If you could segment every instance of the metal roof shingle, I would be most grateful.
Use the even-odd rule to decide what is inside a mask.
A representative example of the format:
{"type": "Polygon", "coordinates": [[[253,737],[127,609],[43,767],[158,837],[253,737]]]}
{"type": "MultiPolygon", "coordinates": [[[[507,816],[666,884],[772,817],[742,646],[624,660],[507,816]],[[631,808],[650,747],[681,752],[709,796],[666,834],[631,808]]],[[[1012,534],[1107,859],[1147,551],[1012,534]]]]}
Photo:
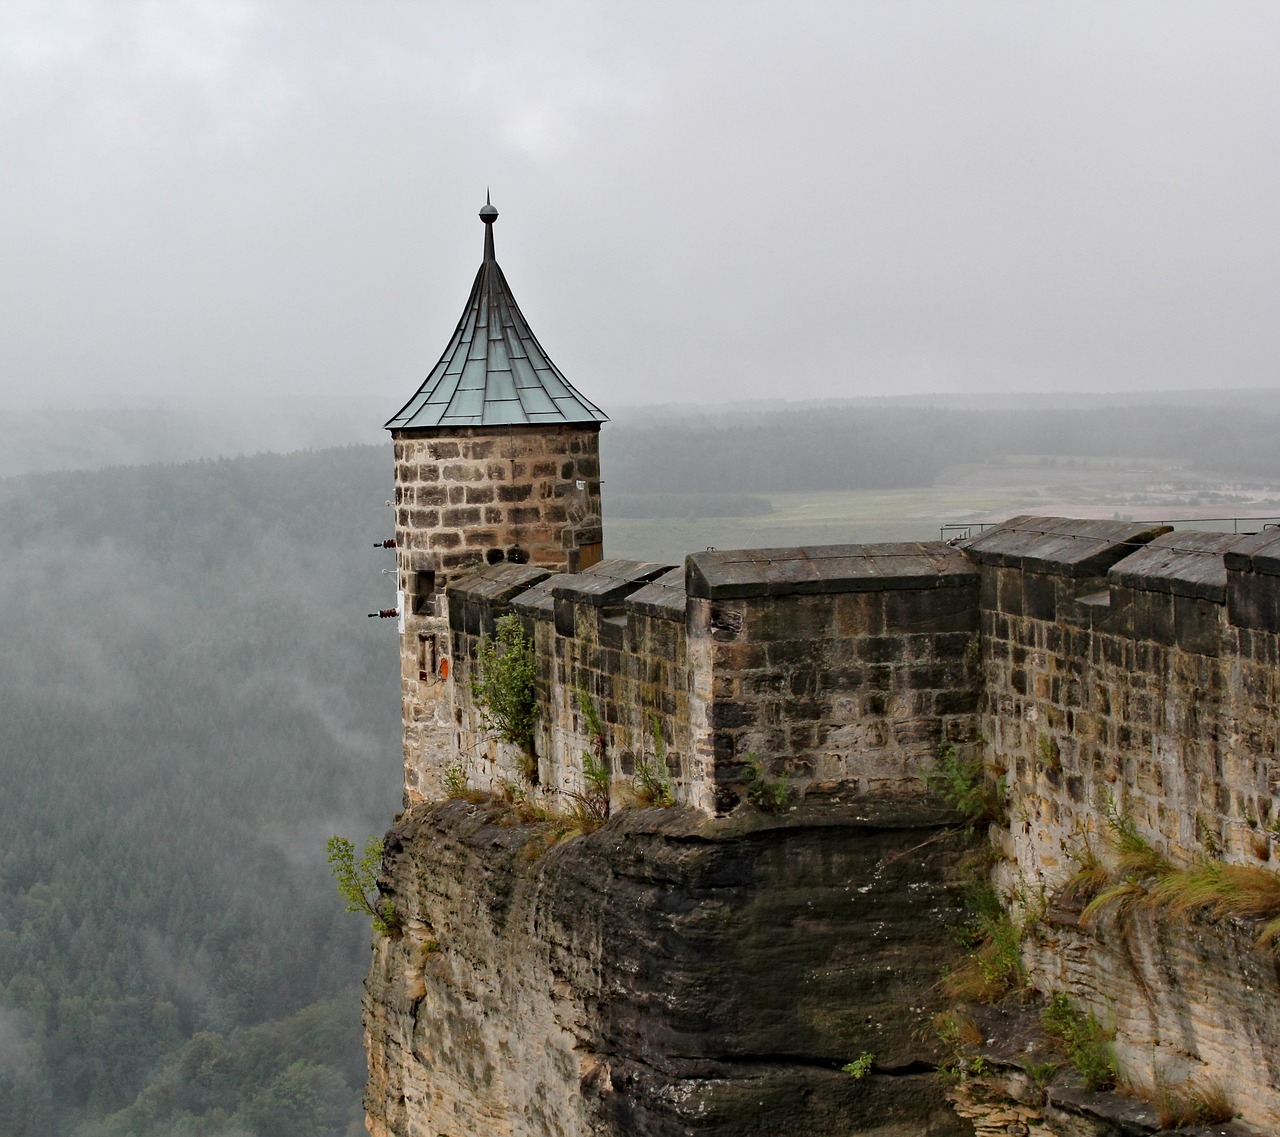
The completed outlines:
{"type": "Polygon", "coordinates": [[[531,423],[589,424],[607,421],[607,416],[569,383],[537,342],[517,305],[494,255],[492,225],[499,214],[487,203],[480,216],[485,225],[485,254],[465,309],[446,350],[412,398],[385,425],[390,430],[467,425],[521,425],[531,423]]]}

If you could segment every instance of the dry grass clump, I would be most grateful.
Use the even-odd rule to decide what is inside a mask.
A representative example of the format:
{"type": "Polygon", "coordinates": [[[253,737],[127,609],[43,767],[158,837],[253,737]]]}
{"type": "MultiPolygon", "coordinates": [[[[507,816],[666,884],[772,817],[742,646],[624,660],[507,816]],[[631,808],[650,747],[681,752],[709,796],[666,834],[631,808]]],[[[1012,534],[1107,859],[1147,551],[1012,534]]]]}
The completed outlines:
{"type": "Polygon", "coordinates": [[[1075,890],[1075,896],[1093,895],[1081,914],[1083,920],[1090,920],[1109,910],[1122,915],[1139,903],[1179,917],[1202,911],[1215,921],[1235,917],[1262,921],[1256,941],[1260,948],[1280,946],[1280,873],[1261,866],[1228,864],[1209,857],[1187,868],[1176,868],[1141,835],[1132,819],[1120,813],[1107,802],[1108,840],[1115,866],[1108,871],[1088,847],[1078,872],[1064,885],[1064,893],[1075,890]]]}
{"type": "Polygon", "coordinates": [[[1222,1087],[1216,1082],[1195,1083],[1188,1081],[1175,1086],[1158,1079],[1154,1097],[1158,1123],[1162,1129],[1175,1129],[1192,1126],[1204,1126],[1230,1121],[1234,1115],[1234,1108],[1222,1087]]]}
{"type": "MultiPolygon", "coordinates": [[[[1123,915],[1147,896],[1147,883],[1172,871],[1174,866],[1139,832],[1135,820],[1120,811],[1109,796],[1103,804],[1108,829],[1107,838],[1113,861],[1109,884],[1098,891],[1082,912],[1082,919],[1089,921],[1108,910],[1123,915]]],[[[1096,882],[1097,872],[1095,867],[1091,872],[1096,882]]]]}
{"type": "Polygon", "coordinates": [[[475,789],[470,786],[466,770],[459,762],[446,768],[444,779],[446,797],[450,800],[464,800],[472,804],[482,804],[487,802],[491,799],[492,795],[486,791],[475,789]]]}
{"type": "Polygon", "coordinates": [[[1257,939],[1259,946],[1270,946],[1280,940],[1280,874],[1259,866],[1225,864],[1217,861],[1204,861],[1187,869],[1171,870],[1158,878],[1148,889],[1147,902],[1178,915],[1204,910],[1213,919],[1236,917],[1264,920],[1257,939]]]}
{"type": "Polygon", "coordinates": [[[954,1008],[950,1011],[934,1015],[934,1025],[940,1039],[952,1047],[980,1047],[985,1043],[985,1037],[981,1029],[971,1015],[961,1008],[954,1008]]]}
{"type": "Polygon", "coordinates": [[[1092,844],[1085,843],[1077,859],[1078,868],[1064,883],[1060,891],[1060,898],[1067,903],[1090,903],[1113,882],[1113,874],[1099,856],[1092,844]]]}

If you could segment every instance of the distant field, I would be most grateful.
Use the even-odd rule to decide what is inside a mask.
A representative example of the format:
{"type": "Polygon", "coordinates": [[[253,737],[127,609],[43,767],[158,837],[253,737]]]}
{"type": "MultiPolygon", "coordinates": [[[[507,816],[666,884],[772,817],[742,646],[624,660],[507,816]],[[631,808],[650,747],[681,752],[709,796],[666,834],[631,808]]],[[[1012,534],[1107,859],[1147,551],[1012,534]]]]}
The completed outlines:
{"type": "MultiPolygon", "coordinates": [[[[708,548],[737,548],[938,539],[940,526],[998,520],[1020,513],[1077,514],[1081,516],[1158,519],[1259,514],[1280,508],[1275,487],[1224,485],[1185,472],[1168,462],[1097,458],[1019,456],[985,465],[969,464],[948,468],[934,486],[913,489],[763,493],[773,512],[753,517],[696,517],[680,505],[680,495],[669,495],[674,516],[665,518],[623,518],[610,515],[607,492],[605,499],[605,547],[610,556],[679,563],[687,553],[708,548]]],[[[1205,522],[1203,528],[1225,527],[1205,522]]]]}
{"type": "Polygon", "coordinates": [[[907,490],[765,494],[774,512],[759,517],[727,518],[609,519],[606,497],[605,545],[610,555],[678,563],[686,553],[711,547],[734,548],[938,539],[939,525],[990,511],[1017,511],[1024,499],[1018,495],[971,486],[946,486],[907,490]]]}

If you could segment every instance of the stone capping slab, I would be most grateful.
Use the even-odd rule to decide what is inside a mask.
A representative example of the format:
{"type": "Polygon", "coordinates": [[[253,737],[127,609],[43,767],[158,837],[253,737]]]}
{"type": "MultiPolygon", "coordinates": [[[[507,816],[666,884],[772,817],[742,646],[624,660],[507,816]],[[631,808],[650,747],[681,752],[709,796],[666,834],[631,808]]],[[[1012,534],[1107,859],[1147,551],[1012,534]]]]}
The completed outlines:
{"type": "Polygon", "coordinates": [[[1171,532],[1171,527],[1153,523],[1079,519],[1051,516],[1019,515],[982,534],[964,546],[966,554],[978,564],[1021,569],[1026,571],[1073,577],[1103,576],[1117,562],[1161,534],[1171,532]]]}
{"type": "Polygon", "coordinates": [[[687,609],[687,595],[685,589],[685,568],[679,567],[670,570],[646,584],[626,598],[625,607],[630,611],[657,618],[684,621],[687,609]]]}
{"type": "Polygon", "coordinates": [[[549,570],[536,566],[505,563],[488,567],[451,582],[446,586],[446,594],[449,598],[489,604],[504,604],[552,574],[549,570]]]}
{"type": "Polygon", "coordinates": [[[1224,555],[1230,548],[1249,538],[1237,534],[1191,531],[1176,531],[1159,536],[1115,564],[1108,573],[1109,583],[1136,590],[1161,592],[1225,603],[1227,572],[1224,555]]]}
{"type": "Polygon", "coordinates": [[[513,597],[510,603],[511,608],[518,613],[538,619],[552,620],[554,613],[554,588],[573,579],[573,574],[557,573],[548,576],[525,591],[513,597]]]}
{"type": "Polygon", "coordinates": [[[621,559],[606,559],[579,573],[565,575],[563,581],[552,588],[553,599],[587,603],[599,607],[617,604],[644,584],[671,570],[670,565],[621,559]]]}
{"type": "Polygon", "coordinates": [[[971,586],[978,584],[977,572],[960,551],[942,542],[901,542],[893,543],[714,551],[690,554],[685,561],[687,595],[700,598],[725,599],[788,595],[804,595],[971,586]]]}
{"type": "Polygon", "coordinates": [[[1280,528],[1271,528],[1243,537],[1225,556],[1225,568],[1234,572],[1251,572],[1271,576],[1280,576],[1280,528]]]}

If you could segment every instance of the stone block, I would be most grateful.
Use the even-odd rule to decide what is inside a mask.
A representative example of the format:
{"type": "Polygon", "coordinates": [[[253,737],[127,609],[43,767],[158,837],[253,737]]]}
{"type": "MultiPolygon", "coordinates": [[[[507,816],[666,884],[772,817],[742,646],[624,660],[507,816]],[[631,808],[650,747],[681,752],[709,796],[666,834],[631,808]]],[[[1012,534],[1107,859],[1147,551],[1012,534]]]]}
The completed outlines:
{"type": "Polygon", "coordinates": [[[620,609],[602,609],[597,609],[597,635],[599,644],[605,648],[621,650],[627,646],[627,623],[625,613],[620,609]]]}
{"type": "Polygon", "coordinates": [[[446,481],[468,482],[473,481],[479,481],[483,479],[483,472],[474,466],[464,463],[455,463],[444,466],[441,471],[442,479],[446,481]]]}
{"type": "Polygon", "coordinates": [[[1140,523],[1024,515],[1009,520],[977,537],[966,546],[965,553],[974,563],[1035,572],[1078,577],[1099,576],[1136,548],[1169,531],[1169,527],[1140,523]]]}
{"type": "Polygon", "coordinates": [[[1228,575],[1228,581],[1226,589],[1228,620],[1233,626],[1267,632],[1280,632],[1280,579],[1274,576],[1251,572],[1230,571],[1228,575]]]}
{"type": "Polygon", "coordinates": [[[1216,656],[1221,653],[1224,609],[1222,603],[1181,595],[1174,595],[1174,618],[1176,643],[1182,650],[1207,656],[1216,656]]]}
{"type": "Polygon", "coordinates": [[[1164,646],[1172,646],[1176,641],[1173,601],[1171,594],[1141,591],[1133,593],[1131,624],[1133,637],[1164,646]]]}
{"type": "Polygon", "coordinates": [[[569,599],[555,598],[553,608],[553,620],[556,633],[560,636],[574,637],[576,633],[576,625],[575,604],[569,599]]]}
{"type": "Polygon", "coordinates": [[[459,528],[481,524],[482,514],[478,507],[464,507],[462,508],[450,508],[443,511],[442,516],[442,522],[445,526],[459,528]]]}
{"type": "Polygon", "coordinates": [[[1056,617],[1056,582],[1054,577],[1039,573],[1025,573],[1023,587],[1024,614],[1031,618],[1044,621],[1053,621],[1056,617]]]}
{"type": "Polygon", "coordinates": [[[940,542],[876,544],[773,549],[714,551],[691,554],[686,560],[688,594],[715,599],[855,592],[875,592],[905,589],[948,588],[977,583],[977,575],[961,553],[940,542]]]}
{"type": "Polygon", "coordinates": [[[1024,583],[1022,571],[1011,568],[1000,568],[996,570],[997,576],[997,607],[1003,613],[1010,616],[1022,616],[1024,612],[1024,583]]]}

